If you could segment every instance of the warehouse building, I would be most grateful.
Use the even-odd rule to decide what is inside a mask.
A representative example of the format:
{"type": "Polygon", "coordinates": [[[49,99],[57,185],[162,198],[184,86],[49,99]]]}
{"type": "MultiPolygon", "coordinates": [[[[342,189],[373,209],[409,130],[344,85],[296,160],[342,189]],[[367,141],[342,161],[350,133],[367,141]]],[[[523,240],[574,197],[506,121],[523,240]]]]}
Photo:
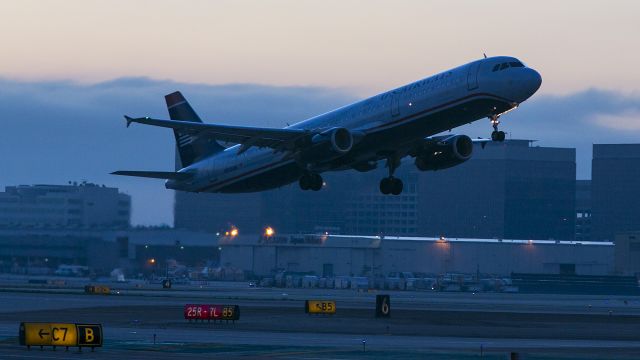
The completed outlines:
{"type": "Polygon", "coordinates": [[[615,236],[615,273],[621,275],[633,275],[637,276],[640,275],[640,231],[633,232],[626,232],[620,233],[615,236]]]}
{"type": "Polygon", "coordinates": [[[612,242],[587,242],[540,240],[515,240],[448,238],[356,236],[334,235],[284,235],[269,237],[220,237],[220,261],[223,266],[242,269],[259,276],[266,276],[281,272],[308,273],[325,277],[342,275],[347,276],[385,276],[392,273],[407,272],[429,274],[438,274],[454,272],[507,275],[513,272],[530,273],[571,273],[581,275],[605,275],[613,273],[614,247],[612,242]]]}

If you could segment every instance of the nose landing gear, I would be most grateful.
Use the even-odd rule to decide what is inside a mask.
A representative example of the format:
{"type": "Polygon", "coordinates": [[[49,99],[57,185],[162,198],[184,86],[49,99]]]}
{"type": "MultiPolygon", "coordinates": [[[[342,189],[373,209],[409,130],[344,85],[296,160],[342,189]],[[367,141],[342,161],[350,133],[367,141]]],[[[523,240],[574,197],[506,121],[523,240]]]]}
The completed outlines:
{"type": "Polygon", "coordinates": [[[396,195],[400,195],[403,190],[403,183],[401,179],[396,178],[393,176],[395,171],[400,164],[400,159],[396,157],[392,157],[387,159],[387,166],[389,169],[389,176],[381,180],[379,188],[381,193],[385,195],[391,194],[396,195]]]}
{"type": "Polygon", "coordinates": [[[493,115],[489,117],[490,119],[491,124],[494,130],[491,134],[491,137],[492,141],[502,142],[505,140],[506,136],[505,132],[501,131],[498,130],[498,125],[500,124],[499,115],[493,115]]]}

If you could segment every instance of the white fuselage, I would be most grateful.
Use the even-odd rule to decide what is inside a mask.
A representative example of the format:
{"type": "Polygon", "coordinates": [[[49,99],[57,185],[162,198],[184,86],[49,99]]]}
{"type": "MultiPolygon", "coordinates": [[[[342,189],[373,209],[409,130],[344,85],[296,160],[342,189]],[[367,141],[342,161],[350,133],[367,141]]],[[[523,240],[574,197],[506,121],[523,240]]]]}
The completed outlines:
{"type": "Polygon", "coordinates": [[[278,187],[295,181],[305,169],[319,172],[346,169],[349,165],[364,162],[374,162],[387,157],[389,152],[397,151],[404,156],[409,145],[425,137],[495,114],[500,114],[513,108],[531,96],[540,87],[541,77],[535,70],[522,66],[493,71],[496,65],[507,63],[521,63],[513,57],[495,57],[475,61],[343,107],[292,125],[288,128],[318,130],[340,127],[348,129],[354,136],[356,141],[352,149],[340,159],[324,162],[311,162],[302,164],[286,152],[275,152],[271,149],[251,148],[244,152],[239,151],[239,145],[233,146],[180,170],[196,174],[189,181],[168,180],[165,187],[178,190],[201,192],[246,192],[278,187]]]}

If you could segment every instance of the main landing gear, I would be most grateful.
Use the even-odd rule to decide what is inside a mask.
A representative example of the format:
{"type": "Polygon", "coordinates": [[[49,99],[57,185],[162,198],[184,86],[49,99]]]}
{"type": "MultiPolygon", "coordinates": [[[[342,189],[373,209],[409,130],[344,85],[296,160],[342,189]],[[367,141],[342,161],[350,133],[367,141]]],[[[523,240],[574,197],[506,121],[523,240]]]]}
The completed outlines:
{"type": "Polygon", "coordinates": [[[380,182],[380,192],[385,195],[391,194],[398,195],[402,193],[403,188],[403,184],[402,180],[394,177],[393,175],[395,171],[400,164],[400,160],[396,158],[389,158],[387,161],[387,166],[389,169],[389,177],[383,178],[380,182]]]}
{"type": "Polygon", "coordinates": [[[498,130],[498,125],[500,124],[499,117],[498,115],[491,115],[490,118],[491,124],[494,130],[491,134],[491,137],[492,141],[502,142],[505,140],[506,136],[505,132],[501,131],[498,130]]]}
{"type": "Polygon", "coordinates": [[[390,194],[397,195],[401,194],[403,189],[403,183],[401,179],[389,176],[389,177],[383,178],[380,182],[380,190],[382,194],[386,195],[390,194]]]}
{"type": "Polygon", "coordinates": [[[313,173],[305,173],[299,180],[299,185],[302,190],[309,190],[318,191],[322,188],[323,184],[323,179],[319,174],[313,173]]]}

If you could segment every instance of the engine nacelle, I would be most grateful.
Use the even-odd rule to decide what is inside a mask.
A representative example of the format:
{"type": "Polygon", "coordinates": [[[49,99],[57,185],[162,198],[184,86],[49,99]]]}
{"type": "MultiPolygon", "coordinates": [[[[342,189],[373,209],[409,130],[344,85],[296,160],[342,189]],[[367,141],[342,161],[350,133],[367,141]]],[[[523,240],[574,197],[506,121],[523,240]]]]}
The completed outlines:
{"type": "Polygon", "coordinates": [[[437,142],[427,142],[416,152],[415,166],[421,171],[434,171],[452,167],[462,163],[470,159],[473,152],[473,142],[467,135],[456,135],[437,142]]]}
{"type": "Polygon", "coordinates": [[[342,156],[351,150],[354,144],[354,135],[346,128],[337,127],[326,130],[311,137],[309,146],[300,153],[297,160],[303,164],[312,164],[316,166],[330,162],[342,156]]]}
{"type": "Polygon", "coordinates": [[[325,131],[319,134],[314,135],[311,140],[313,143],[323,147],[322,145],[327,144],[330,150],[338,154],[343,154],[349,152],[353,146],[354,141],[353,136],[348,129],[339,127],[340,128],[332,128],[325,131]]]}

